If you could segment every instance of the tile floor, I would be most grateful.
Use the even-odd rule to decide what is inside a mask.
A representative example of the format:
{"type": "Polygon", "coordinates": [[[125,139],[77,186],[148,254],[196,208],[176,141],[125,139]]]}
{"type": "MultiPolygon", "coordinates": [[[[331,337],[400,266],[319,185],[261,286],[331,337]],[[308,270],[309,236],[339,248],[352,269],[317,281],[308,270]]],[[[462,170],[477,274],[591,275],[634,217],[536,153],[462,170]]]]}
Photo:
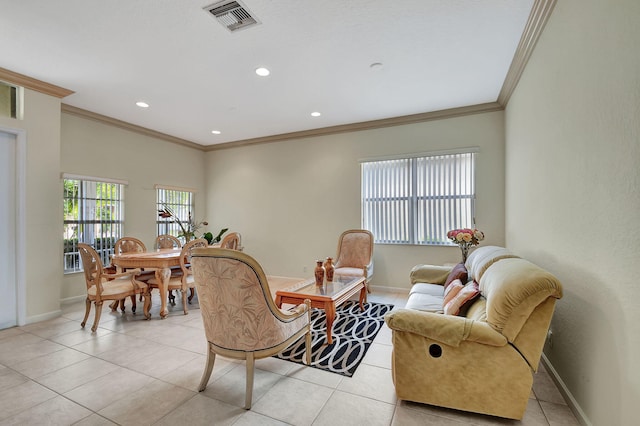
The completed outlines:
{"type": "MultiPolygon", "coordinates": [[[[208,388],[200,394],[197,389],[205,361],[206,346],[200,313],[196,304],[185,317],[178,302],[166,320],[158,319],[159,301],[156,291],[151,321],[145,321],[140,313],[132,315],[127,302],[127,314],[113,313],[105,306],[98,331],[91,334],[92,315],[86,329],[79,326],[84,313],[84,302],[63,306],[63,316],[56,319],[0,331],[0,425],[20,424],[83,425],[173,425],[368,425],[475,425],[498,424],[543,425],[578,425],[577,421],[543,367],[536,375],[527,412],[521,422],[462,412],[396,400],[390,372],[391,332],[384,326],[354,376],[350,378],[272,358],[257,361],[252,410],[244,411],[244,364],[218,357],[208,388]]],[[[407,295],[374,292],[369,300],[403,306],[407,295]]]]}

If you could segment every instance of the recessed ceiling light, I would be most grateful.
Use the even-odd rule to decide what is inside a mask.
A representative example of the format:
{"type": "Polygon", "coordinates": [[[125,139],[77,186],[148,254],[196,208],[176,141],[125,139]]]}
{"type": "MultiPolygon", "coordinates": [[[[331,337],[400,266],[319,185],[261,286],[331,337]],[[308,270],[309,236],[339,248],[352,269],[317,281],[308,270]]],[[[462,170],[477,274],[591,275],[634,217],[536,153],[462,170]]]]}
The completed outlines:
{"type": "Polygon", "coordinates": [[[212,130],[211,133],[217,135],[221,134],[221,131],[217,130],[212,130]]]}
{"type": "Polygon", "coordinates": [[[267,76],[271,73],[270,72],[267,68],[261,67],[259,69],[258,67],[255,71],[258,76],[267,76]]]}
{"type": "Polygon", "coordinates": [[[139,102],[136,102],[136,105],[142,108],[148,108],[149,106],[149,104],[145,102],[141,101],[137,101],[139,102]]]}
{"type": "Polygon", "coordinates": [[[375,62],[375,63],[370,64],[370,68],[373,69],[381,69],[383,66],[383,64],[379,62],[375,62]]]}
{"type": "Polygon", "coordinates": [[[322,116],[321,115],[321,113],[316,111],[317,112],[313,112],[312,111],[311,116],[316,117],[322,116]]]}

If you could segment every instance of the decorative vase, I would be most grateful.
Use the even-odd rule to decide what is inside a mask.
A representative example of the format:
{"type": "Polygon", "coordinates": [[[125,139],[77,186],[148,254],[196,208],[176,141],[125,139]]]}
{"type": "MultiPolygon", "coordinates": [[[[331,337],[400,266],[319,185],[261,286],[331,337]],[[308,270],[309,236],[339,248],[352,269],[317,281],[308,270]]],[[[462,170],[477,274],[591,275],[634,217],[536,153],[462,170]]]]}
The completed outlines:
{"type": "Polygon", "coordinates": [[[466,263],[466,262],[468,255],[470,246],[466,244],[460,244],[460,248],[462,253],[462,263],[466,263]]]}
{"type": "Polygon", "coordinates": [[[331,257],[327,257],[324,263],[326,278],[328,282],[332,282],[333,281],[334,273],[335,268],[332,262],[332,258],[331,257]]]}
{"type": "Polygon", "coordinates": [[[323,261],[321,260],[317,260],[317,265],[314,272],[315,274],[315,284],[320,286],[323,285],[325,273],[325,269],[323,265],[323,261]]]}

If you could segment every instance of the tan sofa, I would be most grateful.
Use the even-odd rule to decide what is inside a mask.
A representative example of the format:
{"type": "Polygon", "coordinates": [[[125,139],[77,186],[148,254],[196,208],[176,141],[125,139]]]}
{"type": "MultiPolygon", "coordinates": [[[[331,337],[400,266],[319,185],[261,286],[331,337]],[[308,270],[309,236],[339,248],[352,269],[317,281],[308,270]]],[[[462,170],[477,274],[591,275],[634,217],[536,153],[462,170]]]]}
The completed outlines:
{"type": "Polygon", "coordinates": [[[470,280],[475,280],[479,285],[481,296],[473,301],[465,316],[442,315],[443,285],[451,269],[440,266],[421,265],[413,269],[411,275],[413,286],[408,303],[409,309],[400,309],[387,314],[385,321],[392,330],[393,351],[392,360],[393,381],[399,399],[520,420],[526,409],[534,374],[537,369],[556,300],[562,297],[562,286],[552,274],[500,247],[488,246],[474,250],[465,264],[470,280]]]}

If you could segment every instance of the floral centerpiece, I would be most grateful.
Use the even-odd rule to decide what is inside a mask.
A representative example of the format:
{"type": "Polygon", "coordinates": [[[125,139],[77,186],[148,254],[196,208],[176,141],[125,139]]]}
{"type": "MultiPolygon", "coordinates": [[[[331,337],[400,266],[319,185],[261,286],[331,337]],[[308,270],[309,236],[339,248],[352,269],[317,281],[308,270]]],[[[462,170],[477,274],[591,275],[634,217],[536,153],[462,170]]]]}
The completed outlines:
{"type": "Polygon", "coordinates": [[[203,221],[196,222],[192,217],[189,211],[187,222],[183,222],[167,204],[163,204],[163,208],[158,211],[159,217],[167,219],[168,218],[173,218],[175,222],[179,225],[181,231],[178,235],[178,237],[184,237],[185,242],[189,242],[193,238],[195,238],[196,232],[203,226],[207,226],[209,222],[203,221]]]}
{"type": "Polygon", "coordinates": [[[461,229],[457,229],[451,230],[447,233],[447,237],[454,243],[458,244],[462,252],[462,262],[465,263],[468,256],[469,250],[472,246],[477,246],[484,238],[484,233],[476,229],[466,228],[461,229]]]}

